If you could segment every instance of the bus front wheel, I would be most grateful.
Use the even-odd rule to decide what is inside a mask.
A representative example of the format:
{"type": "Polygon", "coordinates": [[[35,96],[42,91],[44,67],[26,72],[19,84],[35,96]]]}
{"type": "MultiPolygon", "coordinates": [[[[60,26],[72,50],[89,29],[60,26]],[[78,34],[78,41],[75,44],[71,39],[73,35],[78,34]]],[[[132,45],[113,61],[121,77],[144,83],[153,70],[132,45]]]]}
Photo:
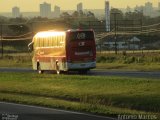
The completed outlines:
{"type": "Polygon", "coordinates": [[[38,73],[41,74],[43,73],[43,70],[42,72],[41,67],[39,63],[38,62],[37,69],[38,73]]]}

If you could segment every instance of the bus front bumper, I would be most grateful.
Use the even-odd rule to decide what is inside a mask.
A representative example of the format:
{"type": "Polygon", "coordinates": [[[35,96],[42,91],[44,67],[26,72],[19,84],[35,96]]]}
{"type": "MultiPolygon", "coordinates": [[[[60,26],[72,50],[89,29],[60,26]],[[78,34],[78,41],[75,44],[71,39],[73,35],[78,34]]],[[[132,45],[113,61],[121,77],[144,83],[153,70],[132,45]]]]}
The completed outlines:
{"type": "Polygon", "coordinates": [[[92,69],[96,67],[96,62],[92,62],[82,63],[71,63],[67,62],[67,69],[69,70],[73,70],[86,69],[92,69]]]}

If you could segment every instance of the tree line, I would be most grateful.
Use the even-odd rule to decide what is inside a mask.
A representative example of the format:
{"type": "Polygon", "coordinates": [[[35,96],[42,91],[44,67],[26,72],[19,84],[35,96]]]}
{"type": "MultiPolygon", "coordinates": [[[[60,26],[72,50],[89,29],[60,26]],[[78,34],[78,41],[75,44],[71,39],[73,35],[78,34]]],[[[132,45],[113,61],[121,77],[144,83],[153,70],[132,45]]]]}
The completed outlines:
{"type": "MultiPolygon", "coordinates": [[[[70,14],[67,12],[62,12],[59,18],[51,19],[40,17],[40,16],[32,18],[18,17],[20,18],[10,18],[2,16],[0,16],[0,24],[4,24],[3,27],[3,33],[12,35],[16,35],[26,33],[32,31],[36,32],[39,31],[50,29],[58,29],[85,28],[90,28],[95,29],[96,32],[101,31],[99,32],[104,32],[105,30],[105,17],[104,19],[100,19],[96,17],[94,13],[90,11],[86,12],[80,11],[75,11],[71,14],[70,14]],[[7,24],[9,25],[4,25],[7,24]]],[[[142,12],[136,11],[123,13],[121,10],[114,8],[112,8],[110,12],[111,20],[110,18],[111,25],[111,29],[114,29],[115,25],[115,22],[117,26],[126,27],[131,27],[131,29],[132,31],[134,27],[139,26],[151,25],[157,23],[159,23],[160,19],[160,15],[159,17],[152,18],[148,16],[144,16],[142,12]],[[118,13],[115,20],[114,13],[118,13]]],[[[125,29],[116,28],[120,31],[125,31],[125,29]]]]}

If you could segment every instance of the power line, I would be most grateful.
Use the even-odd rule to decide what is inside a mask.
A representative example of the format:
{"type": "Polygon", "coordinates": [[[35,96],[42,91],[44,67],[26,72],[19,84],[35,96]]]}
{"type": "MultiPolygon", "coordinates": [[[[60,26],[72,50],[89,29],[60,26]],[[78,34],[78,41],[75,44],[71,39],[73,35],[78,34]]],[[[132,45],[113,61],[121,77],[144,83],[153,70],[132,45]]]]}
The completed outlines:
{"type": "MultiPolygon", "coordinates": [[[[136,31],[132,32],[134,31],[130,32],[118,32],[115,34],[120,35],[133,35],[146,34],[151,33],[160,32],[160,29],[150,29],[150,30],[136,31]]],[[[96,39],[99,40],[100,40],[108,36],[111,36],[112,35],[113,37],[114,33],[112,30],[111,32],[107,33],[103,33],[96,35],[96,39]]]]}
{"type": "MultiPolygon", "coordinates": [[[[138,27],[125,27],[117,26],[117,23],[116,26],[114,29],[113,28],[111,32],[106,33],[106,32],[99,34],[96,35],[96,39],[99,40],[104,38],[108,36],[116,34],[116,35],[134,35],[151,33],[158,32],[160,31],[160,29],[154,29],[156,28],[151,29],[138,31],[124,32],[119,32],[117,31],[117,27],[120,28],[125,28],[123,29],[127,28],[126,29],[130,28],[134,29],[132,28],[147,28],[154,27],[160,25],[160,23],[155,24],[151,25],[150,25],[138,27]],[[115,32],[116,30],[116,33],[115,32]]],[[[1,37],[1,39],[6,40],[20,40],[31,39],[33,36],[32,32],[29,32],[21,35],[13,36],[3,36],[3,38],[1,34],[2,39],[1,37]]],[[[24,22],[26,23],[11,24],[3,24],[4,26],[7,25],[21,25],[28,24],[28,22],[24,22]]],[[[42,21],[40,22],[44,22],[46,21],[42,21]]],[[[37,22],[36,20],[35,24],[37,22]]],[[[116,24],[116,21],[115,22],[116,24]]],[[[1,28],[2,30],[2,27],[1,28]]]]}
{"type": "Polygon", "coordinates": [[[15,41],[24,40],[28,40],[34,38],[32,37],[26,37],[24,38],[11,38],[13,39],[2,38],[2,40],[9,41],[15,41]]]}
{"type": "Polygon", "coordinates": [[[32,32],[27,32],[29,33],[21,34],[23,35],[13,36],[3,36],[3,38],[8,37],[8,38],[12,38],[13,37],[13,38],[17,37],[17,38],[26,36],[27,35],[32,35],[32,32]]]}
{"type": "Polygon", "coordinates": [[[132,26],[134,27],[126,27],[118,26],[118,28],[122,28],[124,29],[127,28],[125,29],[133,28],[131,29],[136,28],[142,28],[140,27],[145,28],[156,26],[160,25],[160,23],[156,23],[158,24],[149,25],[137,27],[132,26]]]}

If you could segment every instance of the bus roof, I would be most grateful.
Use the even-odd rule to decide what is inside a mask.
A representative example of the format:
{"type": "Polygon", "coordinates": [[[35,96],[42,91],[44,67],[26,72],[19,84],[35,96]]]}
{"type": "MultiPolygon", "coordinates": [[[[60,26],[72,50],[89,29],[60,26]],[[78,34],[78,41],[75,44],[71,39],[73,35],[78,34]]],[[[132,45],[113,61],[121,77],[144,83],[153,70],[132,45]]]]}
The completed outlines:
{"type": "Polygon", "coordinates": [[[38,32],[37,35],[36,33],[34,37],[37,38],[51,37],[54,36],[61,36],[62,34],[62,36],[66,34],[66,32],[71,32],[84,31],[94,31],[91,29],[70,29],[66,31],[57,31],[53,30],[45,31],[38,32]]]}
{"type": "Polygon", "coordinates": [[[58,36],[65,35],[65,31],[55,31],[51,30],[53,31],[45,31],[39,32],[33,37],[37,38],[41,38],[54,36],[58,36]]]}
{"type": "Polygon", "coordinates": [[[70,29],[66,31],[68,32],[72,32],[83,31],[93,31],[93,29],[70,29]]]}

